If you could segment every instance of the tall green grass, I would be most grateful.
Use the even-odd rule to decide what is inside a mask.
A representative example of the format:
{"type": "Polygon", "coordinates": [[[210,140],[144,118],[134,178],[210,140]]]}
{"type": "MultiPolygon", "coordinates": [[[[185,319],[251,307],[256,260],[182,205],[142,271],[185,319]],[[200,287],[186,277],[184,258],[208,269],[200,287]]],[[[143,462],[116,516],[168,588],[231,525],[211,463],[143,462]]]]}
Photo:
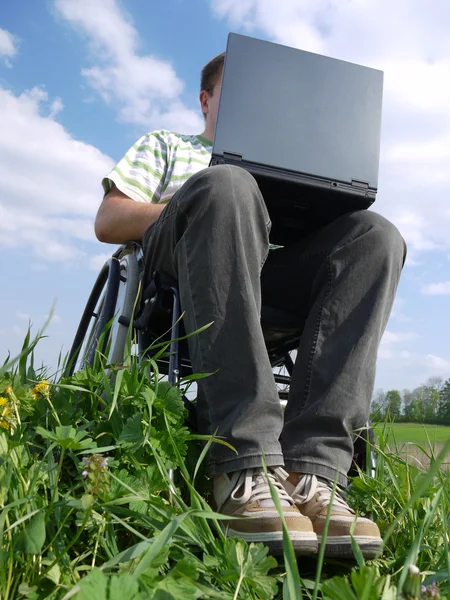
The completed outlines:
{"type": "Polygon", "coordinates": [[[428,472],[419,471],[388,450],[388,431],[381,428],[376,450],[377,468],[375,478],[361,472],[347,491],[350,504],[361,513],[371,513],[380,526],[385,542],[384,556],[366,563],[355,547],[355,561],[303,559],[297,563],[287,538],[284,557],[274,559],[263,545],[225,538],[219,523],[222,517],[209,506],[210,483],[203,467],[205,445],[221,441],[192,435],[184,425],[185,413],[181,390],[173,388],[159,376],[155,363],[128,355],[126,367],[110,371],[99,354],[95,366],[66,379],[32,367],[33,343],[27,335],[22,354],[16,362],[5,363],[0,372],[0,528],[3,540],[0,555],[0,599],[40,599],[113,600],[218,598],[228,600],[323,598],[368,600],[406,598],[450,597],[449,521],[450,509],[450,486],[448,477],[440,468],[441,457],[450,450],[448,443],[439,456],[433,456],[428,472]]]}

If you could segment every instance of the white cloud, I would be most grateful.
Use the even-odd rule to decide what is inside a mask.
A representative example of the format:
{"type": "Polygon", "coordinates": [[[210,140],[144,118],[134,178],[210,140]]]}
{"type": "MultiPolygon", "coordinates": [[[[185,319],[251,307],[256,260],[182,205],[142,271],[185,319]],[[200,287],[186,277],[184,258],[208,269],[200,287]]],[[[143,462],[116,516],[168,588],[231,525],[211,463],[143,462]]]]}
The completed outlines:
{"type": "Polygon", "coordinates": [[[390,389],[406,387],[412,389],[422,384],[429,378],[435,376],[440,376],[446,379],[450,377],[450,361],[448,357],[443,357],[428,353],[428,354],[415,351],[411,343],[422,337],[415,331],[400,331],[386,330],[380,344],[378,355],[377,370],[377,387],[383,387],[390,389]]]}
{"type": "Polygon", "coordinates": [[[405,352],[404,348],[398,349],[398,344],[414,340],[420,336],[415,332],[397,332],[389,330],[386,330],[384,334],[379,347],[378,356],[379,359],[392,359],[399,356],[403,352],[405,352]]]}
{"type": "Polygon", "coordinates": [[[18,47],[18,38],[6,30],[0,28],[0,59],[3,59],[7,67],[11,66],[9,59],[13,58],[16,55],[18,47]]]}
{"type": "Polygon", "coordinates": [[[16,311],[16,315],[19,319],[29,321],[31,318],[29,314],[21,311],[16,311]]]}
{"type": "Polygon", "coordinates": [[[412,320],[408,317],[405,311],[405,307],[407,302],[406,298],[403,297],[397,294],[394,301],[393,307],[391,312],[390,319],[395,320],[399,322],[408,322],[412,320]]]}
{"type": "Polygon", "coordinates": [[[64,107],[64,105],[61,99],[62,98],[56,97],[51,104],[49,116],[50,119],[52,119],[60,112],[61,112],[64,107]]]}
{"type": "Polygon", "coordinates": [[[81,71],[83,75],[94,89],[98,92],[105,102],[118,107],[119,116],[124,122],[142,125],[148,129],[164,127],[190,133],[197,133],[203,129],[203,123],[200,112],[186,107],[179,98],[185,85],[177,75],[170,61],[139,53],[139,35],[130,18],[119,6],[116,0],[54,0],[54,5],[59,15],[79,31],[86,36],[90,43],[92,66],[81,71]]]}
{"type": "Polygon", "coordinates": [[[89,268],[94,271],[99,273],[101,269],[105,263],[109,258],[111,258],[113,251],[112,251],[108,253],[103,253],[97,254],[89,258],[89,268]]]}
{"type": "Polygon", "coordinates": [[[429,295],[450,295],[450,281],[446,281],[444,282],[428,284],[422,287],[422,293],[429,295]]]}
{"type": "Polygon", "coordinates": [[[10,247],[29,248],[31,254],[46,261],[65,261],[78,260],[83,257],[83,244],[94,242],[93,219],[102,197],[101,180],[114,165],[113,160],[91,145],[74,139],[54,117],[62,108],[62,101],[58,98],[50,102],[46,91],[41,88],[34,88],[16,97],[11,91],[0,88],[0,130],[2,134],[0,138],[0,247],[10,247]]]}
{"type": "MultiPolygon", "coordinates": [[[[37,322],[42,323],[40,322],[45,322],[49,319],[50,315],[49,313],[43,317],[39,317],[35,319],[29,314],[18,310],[16,313],[16,317],[21,320],[34,323],[37,322]]],[[[54,312],[51,316],[50,322],[54,324],[58,324],[62,322],[61,317],[54,312]]]]}
{"type": "Polygon", "coordinates": [[[426,361],[427,361],[430,367],[436,374],[440,374],[447,375],[447,377],[450,372],[450,360],[447,360],[438,356],[433,355],[429,353],[426,357],[426,361]]]}
{"type": "Polygon", "coordinates": [[[447,32],[450,19],[450,3],[446,0],[437,0],[427,6],[420,0],[347,0],[285,0],[281,3],[276,0],[211,0],[213,11],[219,18],[226,19],[234,29],[254,36],[384,70],[384,100],[379,193],[373,209],[388,217],[399,227],[409,246],[408,264],[418,264],[417,256],[427,251],[450,248],[448,198],[447,192],[450,182],[450,111],[450,37],[447,32]]]}
{"type": "Polygon", "coordinates": [[[26,330],[23,329],[17,325],[13,325],[12,328],[13,333],[17,336],[21,337],[21,338],[25,337],[26,333],[26,330]]]}
{"type": "Polygon", "coordinates": [[[377,387],[383,387],[387,389],[400,389],[405,388],[412,389],[422,384],[431,377],[438,376],[446,379],[450,378],[450,362],[449,357],[443,357],[431,354],[422,354],[402,349],[391,345],[388,352],[386,347],[379,353],[377,366],[378,376],[378,380],[377,387]]]}

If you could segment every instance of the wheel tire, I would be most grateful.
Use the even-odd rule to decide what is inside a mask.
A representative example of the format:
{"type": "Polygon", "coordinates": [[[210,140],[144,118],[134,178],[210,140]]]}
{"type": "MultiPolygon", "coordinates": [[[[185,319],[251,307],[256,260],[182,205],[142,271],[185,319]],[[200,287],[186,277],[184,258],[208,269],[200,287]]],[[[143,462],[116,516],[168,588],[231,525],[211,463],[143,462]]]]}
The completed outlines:
{"type": "MultiPolygon", "coordinates": [[[[120,281],[120,263],[117,258],[113,257],[106,262],[98,276],[87,302],[70,351],[64,375],[68,377],[85,366],[92,366],[101,334],[108,322],[112,319],[115,310],[120,281]]],[[[104,337],[101,351],[105,350],[108,339],[108,331],[104,337]]]]}

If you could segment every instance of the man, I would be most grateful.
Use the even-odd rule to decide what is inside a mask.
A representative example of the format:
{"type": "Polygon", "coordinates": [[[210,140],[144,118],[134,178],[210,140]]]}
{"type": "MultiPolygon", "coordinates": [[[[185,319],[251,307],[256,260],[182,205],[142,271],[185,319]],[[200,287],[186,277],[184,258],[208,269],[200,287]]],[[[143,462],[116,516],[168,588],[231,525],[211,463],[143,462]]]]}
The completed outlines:
{"type": "MultiPolygon", "coordinates": [[[[214,478],[214,495],[218,511],[238,518],[229,521],[228,533],[252,541],[262,541],[278,552],[282,546],[282,526],[262,467],[265,456],[271,481],[279,495],[292,542],[298,555],[316,552],[330,502],[334,480],[345,487],[352,458],[354,432],[367,423],[374,381],[377,350],[391,310],[405,255],[405,245],[396,227],[372,211],[357,211],[340,217],[330,224],[280,248],[269,251],[270,218],[255,179],[245,170],[233,166],[209,166],[221,85],[224,54],[220,54],[202,69],[200,103],[206,123],[202,135],[182,135],[162,130],[143,136],[103,181],[105,196],[96,217],[95,230],[99,241],[120,244],[132,239],[143,241],[147,278],[156,270],[164,271],[178,280],[187,333],[213,321],[212,327],[188,340],[194,372],[216,373],[198,383],[198,425],[201,433],[223,435],[238,453],[214,443],[208,455],[209,471],[214,478]],[[261,303],[290,312],[301,321],[301,337],[284,420],[265,345],[260,318],[261,303]]],[[[333,498],[326,550],[328,555],[352,556],[350,529],[366,557],[374,556],[381,548],[380,531],[371,520],[357,517],[338,492],[333,498]]]]}

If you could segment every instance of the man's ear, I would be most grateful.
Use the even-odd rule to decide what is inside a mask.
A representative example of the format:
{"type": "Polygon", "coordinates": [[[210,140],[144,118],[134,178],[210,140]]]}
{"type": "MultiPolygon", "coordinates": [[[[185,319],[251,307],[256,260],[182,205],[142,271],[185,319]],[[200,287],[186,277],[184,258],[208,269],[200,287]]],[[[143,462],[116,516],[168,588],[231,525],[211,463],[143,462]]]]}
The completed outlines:
{"type": "Polygon", "coordinates": [[[200,93],[199,98],[201,106],[202,113],[205,115],[208,114],[209,108],[209,101],[210,97],[209,93],[205,90],[202,90],[200,93]]]}

